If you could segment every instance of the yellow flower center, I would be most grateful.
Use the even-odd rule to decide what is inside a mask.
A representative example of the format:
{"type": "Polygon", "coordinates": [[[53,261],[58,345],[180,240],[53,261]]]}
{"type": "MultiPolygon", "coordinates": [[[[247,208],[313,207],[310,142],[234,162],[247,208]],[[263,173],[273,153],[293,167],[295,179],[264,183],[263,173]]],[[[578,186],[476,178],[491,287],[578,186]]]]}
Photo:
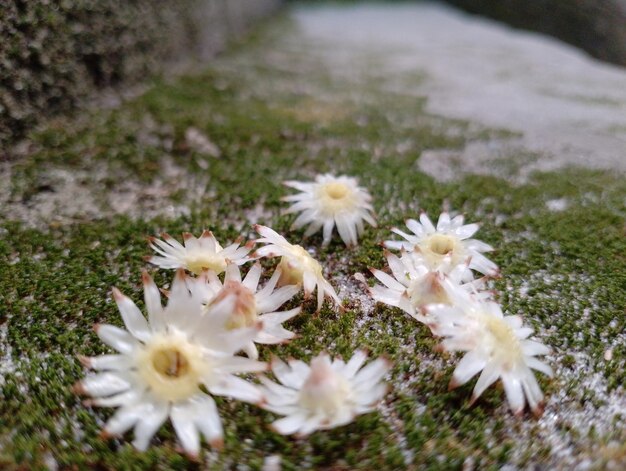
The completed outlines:
{"type": "Polygon", "coordinates": [[[258,318],[257,314],[255,294],[238,281],[229,280],[224,283],[224,286],[215,298],[211,303],[212,304],[219,302],[229,296],[235,296],[235,302],[233,310],[225,327],[229,330],[254,326],[258,318]]]}
{"type": "Polygon", "coordinates": [[[153,366],[156,372],[161,375],[173,378],[184,376],[189,372],[189,364],[187,358],[178,350],[169,348],[169,349],[158,350],[153,354],[152,359],[153,366]]]}
{"type": "Polygon", "coordinates": [[[326,193],[330,198],[335,199],[340,199],[345,197],[349,193],[349,188],[345,184],[337,182],[329,183],[325,185],[324,189],[326,193]]]}
{"type": "Polygon", "coordinates": [[[152,392],[162,400],[173,401],[185,400],[198,392],[200,383],[203,376],[210,371],[210,366],[202,356],[201,348],[189,342],[183,334],[163,334],[154,336],[137,357],[137,368],[139,376],[149,387],[152,392]]]}
{"type": "Polygon", "coordinates": [[[278,286],[293,285],[298,285],[302,283],[303,279],[303,273],[306,271],[314,273],[317,279],[322,276],[322,267],[305,249],[298,245],[294,245],[290,248],[291,254],[282,257],[278,267],[281,271],[281,275],[278,282],[278,286]]]}
{"type": "Polygon", "coordinates": [[[204,252],[194,253],[193,252],[186,256],[184,260],[188,270],[197,275],[201,274],[204,269],[212,270],[218,275],[225,271],[227,264],[226,259],[218,254],[213,254],[204,252]]]}
{"type": "Polygon", "coordinates": [[[327,216],[333,216],[337,213],[346,210],[354,210],[356,206],[355,195],[351,187],[341,182],[330,182],[321,185],[318,191],[318,195],[320,203],[320,211],[327,216]]]}
{"type": "Polygon", "coordinates": [[[493,356],[498,358],[504,368],[509,370],[516,364],[523,359],[523,354],[519,340],[515,334],[514,330],[503,320],[495,317],[491,315],[483,314],[484,324],[486,329],[488,341],[491,345],[493,356]]]}
{"type": "Polygon", "coordinates": [[[455,265],[463,261],[465,255],[465,251],[461,240],[455,236],[445,234],[435,233],[425,238],[420,242],[419,247],[422,254],[431,267],[435,267],[443,261],[445,257],[450,257],[450,264],[455,265]]]}

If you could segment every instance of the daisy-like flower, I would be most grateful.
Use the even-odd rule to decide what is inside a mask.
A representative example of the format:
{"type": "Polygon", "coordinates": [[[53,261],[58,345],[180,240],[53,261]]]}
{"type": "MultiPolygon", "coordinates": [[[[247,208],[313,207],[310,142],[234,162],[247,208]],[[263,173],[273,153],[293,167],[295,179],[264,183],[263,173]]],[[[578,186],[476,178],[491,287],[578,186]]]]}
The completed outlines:
{"type": "Polygon", "coordinates": [[[281,274],[278,282],[278,286],[291,285],[302,285],[307,298],[317,287],[317,312],[321,309],[325,296],[329,297],[339,306],[340,301],[334,289],[324,277],[321,265],[300,245],[292,245],[283,237],[270,228],[262,225],[254,225],[255,230],[263,237],[254,242],[268,244],[256,250],[252,257],[256,258],[265,257],[282,257],[277,269],[281,274]]]}
{"type": "Polygon", "coordinates": [[[367,357],[367,353],[359,349],[348,363],[338,359],[332,361],[327,353],[322,353],[313,359],[310,366],[299,360],[289,360],[288,365],[275,357],[272,362],[272,371],[282,385],[261,376],[267,400],[263,407],[272,412],[287,416],[272,423],[272,428],[279,433],[286,435],[296,433],[306,436],[316,430],[334,428],[351,422],[357,415],[372,411],[387,391],[387,385],[381,382],[382,377],[392,368],[390,362],[382,357],[361,368],[367,357]]]}
{"type": "Polygon", "coordinates": [[[250,358],[258,359],[258,351],[253,343],[266,344],[275,344],[285,342],[295,337],[294,333],[283,328],[282,323],[292,318],[301,311],[300,307],[286,311],[277,312],[277,309],[299,292],[300,288],[294,285],[290,285],[275,289],[281,273],[277,269],[263,288],[257,291],[262,269],[260,264],[256,263],[248,272],[243,280],[238,265],[228,265],[223,283],[213,271],[205,272],[192,283],[191,289],[194,296],[199,296],[203,305],[208,309],[228,297],[234,297],[234,307],[224,326],[225,330],[231,330],[255,326],[261,320],[263,328],[258,331],[254,339],[245,346],[244,350],[250,358]]]}
{"type": "Polygon", "coordinates": [[[114,288],[113,294],[127,330],[110,325],[96,325],[96,331],[101,340],[119,353],[88,358],[81,356],[81,363],[99,372],[89,375],[74,386],[77,393],[93,396],[86,404],[96,406],[120,407],[103,428],[103,436],[117,436],[134,427],[134,446],[141,451],[147,449],[151,438],[169,416],[184,450],[192,457],[198,457],[201,433],[215,449],[223,445],[223,430],[214,399],[201,388],[215,395],[227,396],[244,401],[260,404],[264,399],[261,389],[233,374],[266,371],[266,364],[233,354],[246,346],[258,334],[261,324],[224,333],[221,327],[229,318],[235,303],[234,296],[229,296],[213,305],[208,313],[203,314],[203,306],[193,298],[187,286],[185,272],[180,268],[173,282],[167,306],[162,308],[159,290],[147,273],[143,274],[144,290],[148,319],[144,317],[134,302],[114,288]]]}
{"type": "Polygon", "coordinates": [[[147,257],[147,261],[161,268],[170,269],[183,268],[197,275],[204,270],[211,270],[218,274],[224,272],[228,264],[242,265],[248,261],[247,255],[252,248],[252,242],[240,247],[241,238],[225,248],[220,245],[211,231],[205,230],[198,239],[189,233],[183,233],[184,245],[180,243],[168,234],[162,234],[162,240],[154,237],[149,238],[149,246],[160,255],[147,257]]]}
{"type": "Polygon", "coordinates": [[[472,403],[497,379],[501,378],[510,408],[516,416],[522,414],[526,401],[535,415],[540,416],[543,411],[543,395],[531,368],[552,377],[552,369],[546,364],[534,357],[550,353],[550,349],[541,343],[528,339],[534,330],[523,326],[521,318],[515,315],[504,316],[499,305],[493,302],[456,302],[454,306],[432,305],[427,308],[431,318],[436,325],[437,334],[445,338],[439,347],[445,351],[460,351],[467,352],[456,367],[449,385],[450,390],[464,384],[481,371],[482,372],[473,390],[472,403]]]}
{"type": "Polygon", "coordinates": [[[371,196],[367,190],[362,187],[358,186],[358,181],[354,177],[342,176],[336,177],[330,174],[323,174],[316,177],[314,182],[285,181],[284,184],[302,192],[297,194],[284,197],[282,201],[293,202],[286,212],[291,213],[300,213],[294,222],[292,228],[297,229],[309,225],[303,236],[308,237],[323,228],[323,246],[329,245],[333,230],[336,224],[340,237],[347,246],[357,245],[357,240],[364,230],[364,221],[375,227],[374,209],[371,203],[371,196]]]}
{"type": "Polygon", "coordinates": [[[491,293],[484,291],[477,291],[484,286],[484,279],[463,283],[471,273],[466,263],[458,265],[447,275],[428,269],[420,253],[403,253],[401,257],[386,251],[385,256],[393,276],[375,268],[369,269],[372,273],[383,285],[378,284],[368,289],[371,295],[375,300],[391,306],[398,307],[419,321],[424,323],[428,320],[423,314],[423,307],[430,304],[442,304],[451,305],[455,298],[469,299],[470,294],[480,299],[487,299],[491,293]]]}
{"type": "Polygon", "coordinates": [[[490,245],[475,239],[469,239],[480,229],[478,224],[464,224],[464,217],[459,215],[451,219],[447,212],[443,212],[440,216],[436,228],[425,213],[420,214],[420,223],[413,219],[406,220],[406,225],[413,234],[408,234],[397,228],[392,228],[393,232],[403,237],[406,241],[387,240],[383,244],[386,248],[410,251],[416,250],[421,253],[426,264],[429,269],[448,273],[458,265],[470,259],[469,268],[488,276],[495,276],[499,273],[497,265],[485,257],[482,253],[494,250],[490,245]]]}

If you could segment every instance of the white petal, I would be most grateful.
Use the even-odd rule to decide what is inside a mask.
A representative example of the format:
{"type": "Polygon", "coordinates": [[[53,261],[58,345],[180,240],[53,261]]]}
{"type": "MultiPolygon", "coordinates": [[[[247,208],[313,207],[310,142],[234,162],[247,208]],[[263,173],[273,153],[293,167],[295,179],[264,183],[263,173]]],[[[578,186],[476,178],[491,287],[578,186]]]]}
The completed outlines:
{"type": "Polygon", "coordinates": [[[302,425],[299,430],[299,434],[304,436],[308,435],[318,429],[324,428],[322,424],[327,421],[331,418],[318,414],[317,415],[309,416],[305,422],[302,425]]]}
{"type": "Polygon", "coordinates": [[[379,358],[367,365],[356,374],[354,378],[354,384],[361,384],[359,383],[372,384],[377,383],[391,368],[390,362],[382,358],[379,358]]]}
{"type": "Polygon", "coordinates": [[[163,423],[167,418],[169,411],[169,405],[165,402],[161,403],[155,403],[145,408],[134,430],[134,437],[133,444],[135,448],[141,451],[145,451],[148,447],[151,439],[163,423]]]}
{"type": "Polygon", "coordinates": [[[139,401],[143,393],[135,389],[132,389],[112,396],[104,397],[98,397],[87,400],[86,403],[92,406],[105,407],[114,407],[125,406],[129,404],[135,403],[139,401]]]}
{"type": "Polygon", "coordinates": [[[392,277],[386,273],[380,270],[376,269],[372,269],[371,271],[373,275],[387,287],[399,291],[403,291],[407,288],[392,277]]]}
{"type": "Polygon", "coordinates": [[[148,324],[145,318],[139,309],[132,300],[114,288],[113,291],[114,297],[126,327],[131,334],[136,338],[144,342],[150,338],[151,332],[148,324]]]}
{"type": "Polygon", "coordinates": [[[138,404],[131,404],[118,409],[115,413],[107,422],[104,429],[107,434],[115,436],[121,435],[135,425],[144,413],[145,405],[140,403],[138,404]]]}
{"type": "Polygon", "coordinates": [[[477,382],[473,391],[473,399],[477,398],[492,384],[497,380],[500,375],[500,368],[496,365],[492,363],[488,363],[484,369],[477,382]]]}
{"type": "Polygon", "coordinates": [[[197,419],[196,415],[196,411],[189,402],[181,404],[174,404],[170,413],[172,424],[184,450],[190,455],[197,456],[200,450],[200,435],[195,423],[197,419]]]}
{"type": "Polygon", "coordinates": [[[528,356],[545,355],[550,353],[550,348],[543,344],[539,342],[531,340],[526,340],[522,342],[522,350],[524,354],[528,356]]]}
{"type": "Polygon", "coordinates": [[[306,413],[300,412],[301,413],[288,416],[278,420],[272,423],[272,427],[276,432],[281,434],[286,435],[292,434],[298,431],[305,423],[307,419],[306,413]]]}
{"type": "Polygon", "coordinates": [[[280,288],[269,296],[260,298],[260,293],[262,292],[257,293],[257,311],[260,313],[267,313],[275,311],[283,304],[297,294],[301,289],[295,285],[288,285],[280,288]]]}
{"type": "Polygon", "coordinates": [[[421,213],[420,216],[420,222],[426,234],[430,234],[436,232],[435,226],[433,224],[429,218],[426,213],[421,213]]]}
{"type": "Polygon", "coordinates": [[[263,398],[261,390],[253,384],[235,376],[230,375],[222,378],[221,377],[218,383],[207,386],[211,394],[231,397],[245,402],[256,403],[262,402],[263,398]]]}
{"type": "Polygon", "coordinates": [[[225,281],[234,281],[240,283],[241,283],[241,273],[239,267],[235,264],[230,264],[226,266],[225,281]]]}
{"type": "Polygon", "coordinates": [[[449,229],[450,225],[450,217],[448,213],[446,212],[442,212],[439,217],[437,224],[436,229],[441,232],[445,232],[449,229]]]}
{"type": "Polygon", "coordinates": [[[332,232],[335,224],[334,225],[334,220],[328,220],[324,222],[323,229],[323,241],[322,245],[324,245],[324,246],[329,244],[332,236],[332,232]]]}
{"type": "Polygon", "coordinates": [[[545,374],[550,377],[554,376],[553,375],[553,371],[551,367],[537,359],[532,357],[526,359],[526,363],[528,367],[541,372],[545,374]]]}
{"type": "Polygon", "coordinates": [[[105,324],[102,324],[97,326],[97,335],[104,343],[121,353],[127,354],[132,352],[136,346],[140,345],[137,341],[131,334],[124,330],[114,326],[105,324]]]}
{"type": "Polygon", "coordinates": [[[387,384],[383,383],[378,383],[363,390],[359,389],[358,394],[358,403],[368,408],[373,406],[381,400],[387,392],[388,388],[387,384]]]}
{"type": "Polygon", "coordinates": [[[514,414],[518,414],[523,411],[525,403],[524,392],[520,380],[515,374],[505,373],[502,377],[502,381],[509,405],[514,414]]]}
{"type": "Polygon", "coordinates": [[[250,269],[247,274],[243,282],[243,286],[247,288],[253,292],[256,292],[261,274],[262,273],[262,269],[261,265],[257,261],[250,269]]]}
{"type": "Polygon", "coordinates": [[[309,271],[304,271],[303,274],[303,286],[305,293],[305,295],[310,295],[314,290],[317,284],[317,279],[315,275],[309,271]]]}
{"type": "Polygon", "coordinates": [[[464,384],[484,368],[485,368],[487,361],[486,357],[474,351],[470,351],[464,356],[458,364],[453,374],[453,378],[450,386],[453,387],[464,384]]]}
{"type": "Polygon", "coordinates": [[[152,278],[144,271],[143,277],[144,295],[144,300],[148,314],[149,324],[153,331],[162,331],[165,327],[164,311],[162,306],[160,293],[152,278]]]}
{"type": "Polygon", "coordinates": [[[480,253],[474,252],[471,259],[469,267],[483,274],[493,276],[498,273],[498,268],[496,264],[488,259],[480,253]]]}
{"type": "Polygon", "coordinates": [[[480,226],[477,224],[469,224],[460,227],[454,230],[453,233],[462,240],[467,239],[475,234],[479,230],[480,226]]]}
{"type": "Polygon", "coordinates": [[[115,370],[113,371],[127,370],[130,366],[130,362],[127,356],[121,355],[114,355],[103,355],[96,357],[92,357],[88,359],[89,367],[98,370],[115,370]]]}
{"type": "Polygon", "coordinates": [[[106,396],[119,393],[128,390],[131,385],[128,379],[114,372],[106,372],[87,376],[80,383],[85,391],[92,396],[106,396]]]}
{"type": "Polygon", "coordinates": [[[271,365],[272,371],[279,381],[286,386],[296,389],[300,389],[310,371],[310,367],[305,363],[298,360],[292,360],[288,365],[276,357],[272,360],[271,365]]]}
{"type": "Polygon", "coordinates": [[[203,395],[202,397],[196,396],[193,400],[197,402],[194,406],[195,412],[195,421],[196,425],[200,431],[206,438],[209,443],[213,444],[217,441],[222,440],[223,434],[223,430],[221,422],[215,402],[209,395],[203,395]]]}

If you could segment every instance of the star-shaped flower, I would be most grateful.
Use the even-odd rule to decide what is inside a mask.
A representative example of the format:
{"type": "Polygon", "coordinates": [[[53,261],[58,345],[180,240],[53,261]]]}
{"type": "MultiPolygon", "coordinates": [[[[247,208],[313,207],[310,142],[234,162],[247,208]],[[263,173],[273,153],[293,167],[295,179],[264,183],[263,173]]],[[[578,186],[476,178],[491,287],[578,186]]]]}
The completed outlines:
{"type": "Polygon", "coordinates": [[[262,271],[261,265],[257,262],[248,272],[243,281],[238,265],[228,265],[223,283],[213,271],[206,272],[195,280],[192,286],[192,291],[208,309],[230,296],[234,298],[234,307],[224,326],[225,330],[230,330],[255,326],[260,321],[262,326],[253,340],[243,348],[250,358],[258,359],[258,352],[254,343],[265,344],[275,344],[285,342],[295,337],[294,333],[283,328],[282,323],[294,317],[301,311],[300,307],[285,311],[276,310],[300,291],[299,286],[289,285],[275,289],[281,274],[280,270],[276,270],[273,275],[263,288],[258,291],[258,286],[262,271]]]}
{"type": "Polygon", "coordinates": [[[150,440],[169,416],[184,450],[194,458],[199,454],[201,433],[213,447],[220,448],[223,442],[223,431],[216,405],[210,394],[230,397],[248,402],[259,404],[265,399],[259,388],[235,375],[239,373],[258,372],[266,369],[266,364],[243,357],[233,355],[252,341],[261,329],[261,323],[224,333],[221,327],[231,315],[235,302],[233,295],[226,297],[203,314],[203,305],[191,296],[184,271],[179,269],[172,285],[167,306],[162,308],[159,290],[147,273],[143,274],[145,302],[148,313],[148,320],[130,299],[114,289],[113,294],[127,330],[110,325],[97,325],[96,331],[101,340],[119,353],[90,358],[80,357],[84,365],[97,371],[75,385],[75,392],[92,396],[86,404],[96,406],[119,407],[103,429],[103,436],[121,435],[134,426],[134,446],[141,451],[147,449],[150,440]]]}
{"type": "Polygon", "coordinates": [[[367,190],[359,186],[356,178],[345,176],[336,177],[330,174],[316,175],[315,182],[286,181],[284,184],[301,192],[297,194],[284,197],[284,201],[293,202],[286,212],[291,213],[300,213],[293,224],[294,230],[309,225],[304,234],[306,238],[323,228],[323,246],[329,245],[332,235],[333,229],[336,225],[339,234],[344,243],[348,246],[357,245],[358,237],[364,232],[364,221],[375,227],[374,209],[371,203],[371,196],[367,190]]]}
{"type": "Polygon", "coordinates": [[[432,305],[427,308],[435,332],[444,338],[440,346],[444,351],[460,351],[467,352],[455,369],[450,384],[450,390],[465,383],[482,370],[471,397],[473,403],[492,383],[501,378],[510,407],[514,414],[521,415],[527,401],[535,416],[543,413],[543,395],[531,369],[540,371],[552,377],[552,368],[534,357],[550,353],[550,348],[536,341],[527,340],[534,330],[523,326],[521,318],[515,315],[504,316],[499,305],[493,302],[483,302],[473,301],[451,306],[441,305],[432,305]]]}
{"type": "Polygon", "coordinates": [[[241,239],[223,249],[211,231],[204,231],[198,239],[189,233],[183,233],[184,245],[180,243],[175,239],[167,234],[162,234],[162,240],[154,237],[149,238],[150,247],[160,255],[147,257],[147,261],[161,268],[170,269],[183,268],[197,275],[204,270],[211,270],[218,274],[224,272],[228,264],[242,265],[248,261],[247,255],[252,248],[252,243],[240,246],[241,239]]]}
{"type": "Polygon", "coordinates": [[[406,225],[413,234],[408,234],[397,228],[392,228],[393,232],[403,237],[405,241],[388,240],[383,243],[386,248],[398,250],[402,248],[408,252],[419,251],[423,257],[425,264],[429,269],[448,273],[460,264],[464,263],[469,259],[469,268],[488,276],[498,276],[498,267],[481,253],[494,250],[491,246],[483,242],[471,238],[479,229],[478,224],[470,224],[464,225],[464,217],[459,215],[451,219],[447,212],[443,212],[440,216],[436,228],[425,213],[420,214],[420,223],[413,219],[406,220],[406,225]]]}
{"type": "Polygon", "coordinates": [[[390,362],[382,357],[361,368],[367,357],[367,353],[359,349],[348,363],[338,359],[332,361],[326,353],[322,353],[313,359],[310,366],[300,360],[290,360],[287,364],[276,358],[272,362],[272,371],[282,385],[263,377],[260,379],[265,387],[264,393],[268,401],[263,407],[275,413],[287,416],[272,423],[272,428],[279,433],[287,435],[295,433],[307,435],[316,430],[334,428],[351,422],[357,415],[372,411],[387,391],[387,385],[381,382],[382,377],[392,368],[390,362]]]}
{"type": "Polygon", "coordinates": [[[484,281],[480,279],[464,283],[467,278],[472,276],[467,264],[458,265],[446,275],[429,269],[420,253],[403,253],[401,258],[387,251],[385,253],[392,276],[378,269],[371,269],[372,274],[382,283],[369,288],[369,292],[375,300],[401,309],[422,323],[428,321],[423,312],[426,305],[439,303],[449,305],[460,297],[469,298],[470,294],[479,299],[485,299],[490,296],[490,292],[478,290],[484,287],[484,281]]]}
{"type": "Polygon", "coordinates": [[[302,285],[307,298],[317,287],[317,311],[321,309],[325,295],[339,305],[340,301],[334,289],[324,277],[321,265],[300,245],[292,245],[283,237],[267,226],[255,225],[255,230],[263,237],[256,240],[257,243],[265,243],[268,244],[256,250],[252,257],[256,258],[265,257],[282,257],[277,269],[280,270],[281,275],[278,281],[278,285],[302,285]]]}

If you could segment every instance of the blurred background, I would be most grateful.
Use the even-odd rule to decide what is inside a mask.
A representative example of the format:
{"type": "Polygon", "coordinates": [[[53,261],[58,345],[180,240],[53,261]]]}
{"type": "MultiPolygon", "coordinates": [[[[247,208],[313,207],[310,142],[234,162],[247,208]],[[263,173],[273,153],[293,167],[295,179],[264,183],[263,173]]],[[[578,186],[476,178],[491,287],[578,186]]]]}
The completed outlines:
{"type": "MultiPolygon", "coordinates": [[[[152,75],[178,69],[188,69],[192,64],[205,61],[224,48],[228,40],[241,35],[260,18],[276,12],[282,4],[295,2],[276,0],[182,0],[174,2],[161,0],[138,0],[131,2],[116,0],[63,0],[53,1],[1,0],[0,9],[0,143],[13,142],[20,138],[43,117],[70,110],[96,90],[139,83],[152,75]]],[[[626,65],[626,0],[447,0],[452,4],[471,12],[504,21],[514,26],[549,34],[583,49],[593,56],[617,64],[626,65]]],[[[304,3],[329,3],[312,1],[304,3]]]]}

